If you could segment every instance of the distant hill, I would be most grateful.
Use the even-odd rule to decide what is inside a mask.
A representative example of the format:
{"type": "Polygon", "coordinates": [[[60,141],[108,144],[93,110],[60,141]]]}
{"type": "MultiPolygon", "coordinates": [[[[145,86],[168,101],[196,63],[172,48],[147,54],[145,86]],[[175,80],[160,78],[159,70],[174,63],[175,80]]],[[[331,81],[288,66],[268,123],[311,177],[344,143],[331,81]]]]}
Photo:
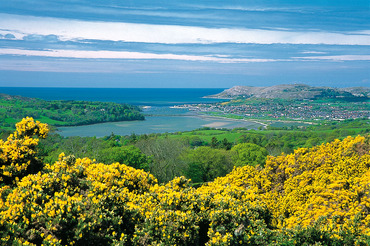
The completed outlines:
{"type": "Polygon", "coordinates": [[[16,95],[10,95],[2,93],[0,93],[0,100],[19,100],[28,101],[37,100],[39,99],[24,97],[16,95]]]}
{"type": "Polygon", "coordinates": [[[239,97],[248,98],[266,98],[297,99],[309,99],[332,98],[359,99],[363,99],[370,98],[370,87],[358,87],[342,88],[320,87],[315,87],[302,84],[284,84],[282,85],[278,85],[267,87],[239,86],[235,86],[220,93],[215,95],[207,96],[210,98],[223,98],[234,99],[239,97]]]}
{"type": "Polygon", "coordinates": [[[140,120],[144,120],[145,118],[140,109],[136,106],[125,104],[106,102],[69,101],[64,101],[58,100],[52,101],[48,101],[40,99],[9,95],[8,94],[0,93],[0,129],[12,129],[15,123],[28,116],[53,126],[72,126],[93,124],[107,122],[123,121],[140,120]]]}

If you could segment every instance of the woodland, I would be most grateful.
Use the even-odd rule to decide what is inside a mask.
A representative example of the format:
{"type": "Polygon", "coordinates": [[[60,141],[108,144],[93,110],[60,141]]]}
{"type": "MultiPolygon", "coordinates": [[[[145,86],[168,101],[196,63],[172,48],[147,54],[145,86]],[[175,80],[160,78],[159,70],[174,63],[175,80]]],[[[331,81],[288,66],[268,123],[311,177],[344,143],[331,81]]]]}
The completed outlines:
{"type": "MultiPolygon", "coordinates": [[[[203,129],[192,132],[193,138],[184,133],[144,136],[121,137],[113,135],[104,139],[88,138],[81,139],[65,138],[50,133],[48,125],[28,117],[17,123],[15,132],[0,140],[1,151],[0,156],[0,236],[2,244],[6,245],[370,245],[370,138],[362,124],[369,123],[358,121],[347,122],[335,131],[328,131],[326,135],[316,129],[316,141],[292,141],[298,145],[312,145],[298,147],[286,153],[275,154],[265,143],[285,130],[266,130],[266,134],[244,132],[235,143],[226,138],[219,140],[216,136],[222,137],[221,130],[203,129]],[[175,150],[172,156],[162,147],[165,142],[175,150]],[[60,151],[68,145],[70,150],[58,154],[56,161],[51,153],[60,151]],[[353,133],[357,136],[343,137],[344,133],[353,133]],[[211,137],[211,141],[204,140],[200,136],[211,137]],[[213,132],[213,136],[206,136],[207,131],[213,132]],[[66,145],[60,143],[64,141],[73,141],[66,145]],[[107,148],[93,146],[101,144],[107,148]]],[[[297,138],[298,131],[293,130],[290,139],[297,138]]],[[[309,133],[299,136],[303,140],[309,133]]]]}
{"type": "Polygon", "coordinates": [[[107,122],[121,121],[144,120],[145,118],[139,107],[127,104],[123,104],[108,102],[69,101],[63,100],[59,100],[48,101],[40,99],[9,95],[5,94],[0,94],[0,129],[14,129],[14,125],[23,118],[29,116],[47,123],[51,126],[72,126],[93,124],[107,122]]]}

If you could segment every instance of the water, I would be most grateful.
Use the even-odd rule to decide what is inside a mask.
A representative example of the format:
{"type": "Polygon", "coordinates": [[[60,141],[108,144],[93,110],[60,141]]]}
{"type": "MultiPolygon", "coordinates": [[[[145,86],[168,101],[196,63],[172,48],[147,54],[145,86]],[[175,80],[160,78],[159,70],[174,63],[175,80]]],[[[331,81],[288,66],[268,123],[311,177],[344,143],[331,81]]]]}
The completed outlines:
{"type": "Polygon", "coordinates": [[[116,89],[108,88],[26,88],[4,87],[0,89],[0,93],[30,97],[40,98],[46,100],[72,100],[95,101],[126,103],[143,106],[143,112],[146,116],[146,121],[128,121],[69,127],[58,127],[58,133],[63,136],[92,136],[101,137],[109,135],[113,133],[117,135],[143,134],[188,131],[203,127],[228,128],[243,127],[256,129],[262,125],[252,122],[244,121],[202,116],[197,113],[184,108],[173,108],[171,106],[194,103],[209,103],[222,101],[217,99],[202,98],[205,96],[220,93],[224,89],[205,88],[207,89],[169,89],[157,88],[153,89],[145,88],[120,88],[116,89]]]}
{"type": "Polygon", "coordinates": [[[100,137],[107,136],[113,133],[117,135],[129,135],[133,133],[138,134],[163,133],[167,132],[188,131],[203,127],[233,128],[238,127],[246,127],[250,129],[256,129],[262,125],[252,122],[210,117],[182,116],[147,116],[145,121],[118,122],[72,127],[60,127],[60,134],[64,136],[93,136],[100,137]]]}
{"type": "Polygon", "coordinates": [[[0,93],[29,97],[38,98],[46,100],[71,100],[94,101],[125,103],[144,106],[166,106],[179,105],[187,103],[209,103],[221,101],[218,99],[203,98],[204,96],[216,94],[221,92],[225,89],[205,88],[186,88],[182,89],[176,88],[42,88],[10,87],[0,87],[0,93]]]}

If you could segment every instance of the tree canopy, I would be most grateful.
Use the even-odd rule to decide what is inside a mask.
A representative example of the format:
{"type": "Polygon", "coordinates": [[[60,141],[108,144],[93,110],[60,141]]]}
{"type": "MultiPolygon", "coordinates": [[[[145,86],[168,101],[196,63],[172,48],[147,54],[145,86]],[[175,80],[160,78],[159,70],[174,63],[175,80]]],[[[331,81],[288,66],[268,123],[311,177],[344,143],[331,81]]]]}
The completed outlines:
{"type": "MultiPolygon", "coordinates": [[[[310,148],[298,148],[293,153],[267,157],[264,168],[248,165],[234,168],[231,173],[195,188],[191,186],[189,180],[184,177],[178,177],[161,184],[150,173],[119,163],[105,164],[86,158],[77,158],[61,153],[57,162],[50,164],[42,163],[38,171],[32,170],[32,161],[36,160],[35,149],[39,139],[46,136],[48,129],[46,125],[27,118],[18,123],[16,132],[5,141],[0,141],[1,152],[0,215],[0,243],[6,245],[199,245],[370,245],[370,141],[368,136],[349,137],[310,148]]],[[[205,156],[214,163],[224,158],[220,150],[201,146],[189,155],[192,161],[207,166],[208,160],[197,160],[197,155],[205,156]]]]}
{"type": "Polygon", "coordinates": [[[233,153],[232,157],[235,166],[246,166],[244,165],[258,166],[256,165],[264,166],[268,153],[266,149],[262,147],[252,143],[242,143],[234,146],[231,150],[233,153]]]}

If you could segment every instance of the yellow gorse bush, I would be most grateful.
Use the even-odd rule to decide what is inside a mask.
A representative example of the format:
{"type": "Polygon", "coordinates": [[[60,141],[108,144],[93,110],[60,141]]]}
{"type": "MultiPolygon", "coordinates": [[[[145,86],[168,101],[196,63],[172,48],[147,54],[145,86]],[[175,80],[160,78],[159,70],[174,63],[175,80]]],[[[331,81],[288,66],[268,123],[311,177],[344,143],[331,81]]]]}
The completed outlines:
{"type": "Polygon", "coordinates": [[[148,191],[150,186],[157,182],[153,176],[144,172],[125,165],[116,163],[111,165],[107,165],[96,163],[87,158],[74,160],[71,156],[66,157],[61,153],[59,161],[52,165],[45,165],[43,172],[26,176],[18,182],[16,188],[12,189],[5,199],[1,202],[0,225],[7,228],[12,234],[11,238],[22,243],[32,242],[36,245],[45,244],[65,245],[67,244],[76,245],[86,244],[90,242],[103,243],[107,241],[116,242],[125,240],[124,233],[134,228],[136,209],[129,206],[131,200],[135,200],[135,195],[148,191]]]}
{"type": "Polygon", "coordinates": [[[38,144],[39,139],[36,137],[45,138],[49,130],[46,124],[41,123],[38,121],[34,122],[33,118],[26,117],[20,122],[16,124],[16,131],[8,137],[6,141],[0,140],[1,151],[0,152],[0,181],[9,183],[9,180],[13,180],[17,177],[18,178],[27,174],[27,170],[32,171],[37,169],[37,159],[35,156],[35,148],[38,144]]]}
{"type": "Polygon", "coordinates": [[[342,141],[338,140],[309,149],[303,148],[298,149],[292,154],[275,157],[269,156],[265,164],[265,168],[261,170],[251,167],[236,168],[227,176],[216,180],[213,184],[233,184],[251,191],[267,206],[273,217],[273,225],[281,228],[285,227],[292,228],[298,225],[305,226],[311,225],[321,217],[326,216],[328,225],[335,221],[339,231],[341,225],[348,228],[357,215],[361,218],[361,226],[356,229],[370,236],[370,160],[369,145],[362,136],[354,137],[348,137],[342,141]]]}
{"type": "MultiPolygon", "coordinates": [[[[342,141],[338,140],[309,149],[302,148],[289,155],[283,155],[276,157],[268,157],[264,168],[248,166],[236,168],[229,174],[197,188],[193,188],[185,177],[179,177],[165,184],[158,184],[156,179],[149,173],[118,163],[107,165],[87,158],[79,159],[61,154],[58,161],[53,164],[45,164],[42,170],[26,175],[28,171],[27,158],[34,157],[38,141],[37,136],[45,137],[47,133],[47,126],[28,118],[17,124],[17,131],[5,141],[0,142],[2,170],[9,171],[13,175],[1,175],[15,179],[14,183],[2,183],[0,190],[0,230],[1,244],[22,245],[280,245],[283,239],[291,245],[298,245],[302,243],[289,228],[308,227],[323,219],[324,223],[320,225],[321,234],[318,240],[328,240],[332,237],[341,239],[341,231],[345,229],[356,235],[370,235],[370,150],[368,140],[363,137],[348,137],[342,141]],[[18,166],[22,167],[23,176],[19,175],[18,166]],[[29,155],[14,154],[18,151],[29,155]]],[[[358,244],[367,245],[360,240],[356,238],[358,244]]]]}
{"type": "Polygon", "coordinates": [[[268,205],[279,227],[287,226],[291,228],[298,225],[308,226],[322,216],[328,217],[328,223],[333,220],[346,227],[350,226],[350,221],[354,220],[355,216],[361,216],[361,231],[370,236],[370,178],[369,174],[370,166],[369,146],[364,143],[365,137],[354,137],[348,137],[342,141],[336,140],[330,143],[315,147],[311,149],[298,149],[291,155],[269,158],[266,163],[266,167],[262,172],[261,178],[270,181],[270,189],[263,194],[268,205]]]}

